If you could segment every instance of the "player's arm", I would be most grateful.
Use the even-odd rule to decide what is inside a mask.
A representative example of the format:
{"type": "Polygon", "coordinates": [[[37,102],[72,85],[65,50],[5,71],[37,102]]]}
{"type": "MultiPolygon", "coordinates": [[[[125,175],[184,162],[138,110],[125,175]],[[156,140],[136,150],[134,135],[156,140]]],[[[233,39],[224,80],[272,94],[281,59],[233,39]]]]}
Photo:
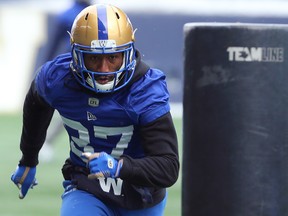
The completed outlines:
{"type": "Polygon", "coordinates": [[[46,136],[47,129],[49,125],[55,109],[48,105],[38,93],[36,89],[35,82],[33,81],[27,94],[25,100],[23,110],[23,122],[21,139],[20,144],[20,148],[22,152],[22,157],[20,161],[20,165],[31,166],[36,166],[38,163],[38,154],[45,140],[46,136]]]}
{"type": "Polygon", "coordinates": [[[177,137],[171,114],[168,113],[149,124],[144,126],[140,130],[142,145],[145,151],[146,157],[139,159],[134,159],[128,156],[122,156],[123,162],[119,177],[136,185],[150,187],[168,187],[174,184],[178,178],[179,168],[178,146],[177,137]]]}
{"type": "Polygon", "coordinates": [[[179,169],[178,148],[177,137],[170,112],[153,122],[141,128],[140,133],[142,138],[141,143],[144,149],[146,156],[140,159],[134,159],[126,155],[122,155],[119,160],[116,159],[104,152],[92,153],[84,153],[83,156],[88,159],[88,164],[91,174],[87,177],[91,178],[110,177],[115,178],[119,177],[132,184],[140,186],[161,188],[168,187],[174,184],[178,177],[179,169]]]}
{"type": "Polygon", "coordinates": [[[25,197],[29,189],[36,185],[37,185],[36,177],[36,166],[38,163],[38,153],[42,146],[44,142],[46,135],[46,131],[51,120],[54,110],[46,103],[43,100],[37,93],[35,89],[35,84],[36,83],[32,82],[31,86],[26,96],[23,109],[23,122],[21,139],[20,144],[20,148],[22,152],[22,157],[14,173],[12,174],[11,179],[14,183],[19,189],[19,198],[22,199],[25,197]]]}

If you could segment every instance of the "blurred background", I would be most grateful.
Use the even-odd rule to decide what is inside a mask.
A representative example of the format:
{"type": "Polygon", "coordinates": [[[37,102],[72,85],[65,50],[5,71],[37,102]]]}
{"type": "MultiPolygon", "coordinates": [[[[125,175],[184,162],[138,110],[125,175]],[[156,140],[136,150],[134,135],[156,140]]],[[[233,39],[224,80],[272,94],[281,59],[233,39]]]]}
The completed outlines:
{"type": "MultiPolygon", "coordinates": [[[[55,21],[57,16],[73,4],[74,0],[0,0],[0,105],[0,142],[2,146],[2,155],[0,159],[0,216],[20,215],[59,215],[59,210],[61,203],[62,182],[61,169],[62,164],[68,152],[68,147],[66,134],[62,134],[57,138],[55,148],[56,156],[48,163],[40,163],[37,174],[39,185],[29,193],[25,200],[19,200],[16,187],[10,181],[10,176],[14,170],[21,155],[19,149],[19,142],[21,130],[21,120],[22,104],[34,70],[41,62],[44,54],[51,40],[51,35],[55,28],[55,21]]],[[[169,1],[159,0],[155,1],[145,0],[106,0],[98,0],[93,3],[110,3],[120,7],[128,14],[133,25],[137,29],[136,36],[136,47],[141,51],[144,61],[148,62],[150,66],[160,68],[166,73],[171,99],[172,114],[174,118],[179,140],[180,156],[182,155],[182,113],[183,79],[183,57],[184,45],[183,24],[190,22],[235,22],[288,24],[288,2],[284,0],[188,0],[169,1]]],[[[169,189],[170,196],[168,200],[166,215],[181,215],[181,173],[178,182],[169,189]]]]}

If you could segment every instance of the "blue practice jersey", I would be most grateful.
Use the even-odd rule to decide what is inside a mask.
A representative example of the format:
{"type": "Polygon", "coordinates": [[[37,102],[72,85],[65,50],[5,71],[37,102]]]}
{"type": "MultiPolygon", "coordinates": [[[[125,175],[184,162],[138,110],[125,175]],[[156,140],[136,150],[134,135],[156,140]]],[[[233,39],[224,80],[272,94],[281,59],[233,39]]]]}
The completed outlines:
{"type": "Polygon", "coordinates": [[[113,94],[96,94],[83,89],[74,78],[69,66],[71,61],[71,55],[67,53],[59,56],[54,60],[46,63],[38,73],[35,81],[38,94],[52,107],[57,110],[62,118],[65,127],[69,136],[71,153],[70,151],[70,157],[75,164],[82,166],[86,166],[87,160],[80,156],[84,152],[99,152],[104,151],[116,158],[124,154],[136,159],[145,156],[138,133],[138,127],[146,125],[169,112],[169,96],[165,80],[165,76],[160,70],[154,69],[149,69],[145,75],[132,84],[129,88],[114,92],[113,94]]]}

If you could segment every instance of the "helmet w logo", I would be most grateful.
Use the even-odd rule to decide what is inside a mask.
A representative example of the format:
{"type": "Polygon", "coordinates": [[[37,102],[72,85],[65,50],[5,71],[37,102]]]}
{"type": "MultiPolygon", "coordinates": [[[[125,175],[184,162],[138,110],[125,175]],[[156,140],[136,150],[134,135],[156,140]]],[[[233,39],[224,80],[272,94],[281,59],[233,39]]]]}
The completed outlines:
{"type": "Polygon", "coordinates": [[[107,40],[99,40],[99,46],[102,47],[106,47],[107,45],[107,40]]]}
{"type": "Polygon", "coordinates": [[[116,41],[114,40],[94,40],[92,41],[91,42],[91,48],[112,48],[116,47],[116,41]]]}

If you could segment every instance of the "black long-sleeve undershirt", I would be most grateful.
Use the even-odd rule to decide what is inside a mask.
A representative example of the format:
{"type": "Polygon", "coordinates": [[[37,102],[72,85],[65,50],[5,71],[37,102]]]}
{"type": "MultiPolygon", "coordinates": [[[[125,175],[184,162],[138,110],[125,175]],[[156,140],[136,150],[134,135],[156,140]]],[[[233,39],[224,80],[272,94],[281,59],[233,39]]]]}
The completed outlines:
{"type": "Polygon", "coordinates": [[[48,105],[37,93],[35,89],[35,85],[34,81],[33,81],[27,94],[25,100],[23,108],[23,122],[21,139],[20,144],[20,148],[22,152],[22,157],[19,164],[23,165],[33,167],[38,164],[38,154],[45,140],[46,136],[47,129],[51,121],[54,112],[54,108],[48,105]]]}

